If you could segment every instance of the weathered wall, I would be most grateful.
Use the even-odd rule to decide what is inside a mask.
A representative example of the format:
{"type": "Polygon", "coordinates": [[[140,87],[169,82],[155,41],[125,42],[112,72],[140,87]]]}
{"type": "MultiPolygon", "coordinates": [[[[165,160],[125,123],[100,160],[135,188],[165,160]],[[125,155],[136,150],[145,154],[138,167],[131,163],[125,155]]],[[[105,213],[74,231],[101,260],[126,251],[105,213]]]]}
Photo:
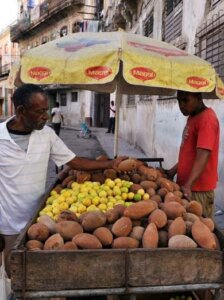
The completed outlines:
{"type": "MultiPolygon", "coordinates": [[[[122,106],[120,116],[120,135],[128,141],[141,148],[148,157],[162,157],[165,159],[164,168],[170,168],[177,162],[179,147],[181,142],[182,134],[186,119],[181,113],[176,100],[156,100],[155,96],[153,101],[144,102],[140,101],[136,103],[136,107],[126,107],[122,106]]],[[[194,53],[195,49],[195,36],[197,28],[204,22],[212,18],[213,15],[224,8],[224,2],[220,2],[216,9],[212,10],[208,10],[208,1],[204,0],[184,0],[183,6],[182,37],[186,43],[186,50],[190,53],[194,53]]],[[[223,167],[224,161],[224,143],[223,139],[224,131],[224,105],[222,101],[216,100],[205,100],[206,104],[214,109],[218,116],[220,123],[221,132],[220,137],[219,166],[219,182],[216,191],[216,206],[224,208],[223,194],[224,178],[224,171],[223,167]]],[[[161,39],[161,24],[163,0],[154,1],[154,29],[153,34],[154,38],[161,39]]],[[[148,5],[147,10],[144,11],[139,19],[139,23],[134,26],[131,31],[136,32],[143,33],[143,28],[142,23],[153,6],[148,5]]]]}

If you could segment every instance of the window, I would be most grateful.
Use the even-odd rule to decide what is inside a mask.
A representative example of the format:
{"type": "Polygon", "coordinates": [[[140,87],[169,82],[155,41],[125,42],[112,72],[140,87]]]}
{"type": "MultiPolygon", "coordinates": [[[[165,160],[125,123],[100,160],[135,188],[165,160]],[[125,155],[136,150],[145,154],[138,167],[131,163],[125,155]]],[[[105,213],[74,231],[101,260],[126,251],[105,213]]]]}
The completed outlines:
{"type": "Polygon", "coordinates": [[[182,0],[166,0],[166,14],[169,15],[175,8],[181,1],[182,3],[182,0]]]}
{"type": "Polygon", "coordinates": [[[72,33],[80,32],[81,31],[80,28],[79,24],[76,22],[72,25],[72,33]]]}
{"type": "Polygon", "coordinates": [[[71,94],[72,98],[71,96],[71,102],[77,102],[78,100],[78,92],[72,92],[71,94]]]}
{"type": "Polygon", "coordinates": [[[220,13],[216,14],[211,20],[207,20],[207,22],[203,24],[203,26],[199,28],[196,34],[196,55],[197,55],[211,63],[214,67],[219,75],[224,81],[224,16],[222,11],[220,9],[220,13]]]}
{"type": "Polygon", "coordinates": [[[51,34],[50,39],[51,41],[56,39],[56,33],[55,32],[51,34]]]}
{"type": "Polygon", "coordinates": [[[170,42],[174,40],[178,37],[181,36],[182,28],[183,5],[183,0],[166,0],[166,4],[164,13],[163,34],[163,40],[167,42],[170,42]]]}
{"type": "Polygon", "coordinates": [[[66,106],[67,104],[67,97],[66,93],[60,93],[60,105],[62,106],[66,106]]]}
{"type": "Polygon", "coordinates": [[[128,99],[127,104],[127,106],[135,106],[136,105],[135,100],[135,95],[128,95],[127,101],[128,99]]]}
{"type": "Polygon", "coordinates": [[[60,37],[66,36],[68,33],[68,27],[67,26],[63,26],[60,31],[60,37]]]}
{"type": "Polygon", "coordinates": [[[41,44],[44,44],[48,42],[48,37],[47,36],[43,36],[41,40],[41,44]]]}
{"type": "Polygon", "coordinates": [[[153,33],[153,20],[154,22],[153,14],[153,10],[145,21],[144,24],[144,36],[148,37],[152,37],[153,33]]]}

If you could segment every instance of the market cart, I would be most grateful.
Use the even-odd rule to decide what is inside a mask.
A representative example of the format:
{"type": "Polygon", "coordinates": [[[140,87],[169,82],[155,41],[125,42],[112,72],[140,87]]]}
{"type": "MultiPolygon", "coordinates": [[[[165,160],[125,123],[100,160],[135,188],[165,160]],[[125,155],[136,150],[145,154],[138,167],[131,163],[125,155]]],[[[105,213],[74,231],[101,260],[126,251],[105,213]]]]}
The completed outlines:
{"type": "MultiPolygon", "coordinates": [[[[12,287],[15,293],[17,299],[52,297],[115,295],[125,295],[133,298],[141,294],[149,294],[188,291],[204,290],[211,289],[215,290],[214,300],[221,300],[222,298],[220,290],[224,288],[223,252],[219,251],[200,249],[181,250],[165,248],[159,248],[154,250],[142,249],[124,250],[111,249],[91,250],[51,251],[29,251],[25,250],[26,233],[31,224],[35,222],[39,211],[43,206],[50,193],[51,188],[41,200],[39,210],[20,235],[17,240],[11,258],[12,287]]],[[[220,231],[216,228],[216,234],[223,250],[224,245],[224,237],[220,231]]]]}

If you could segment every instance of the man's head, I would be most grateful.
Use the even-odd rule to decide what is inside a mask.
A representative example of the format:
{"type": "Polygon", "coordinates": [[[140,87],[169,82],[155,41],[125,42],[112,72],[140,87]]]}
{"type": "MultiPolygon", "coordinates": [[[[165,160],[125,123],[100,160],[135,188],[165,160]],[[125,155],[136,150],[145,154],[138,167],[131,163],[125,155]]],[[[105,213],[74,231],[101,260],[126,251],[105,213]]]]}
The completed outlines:
{"type": "Polygon", "coordinates": [[[17,120],[18,118],[20,124],[23,125],[25,130],[29,131],[42,129],[46,123],[49,117],[48,114],[48,101],[47,97],[45,93],[39,86],[31,84],[24,84],[19,87],[14,93],[12,99],[15,109],[16,113],[17,120]]]}
{"type": "Polygon", "coordinates": [[[113,107],[114,105],[114,101],[112,99],[111,104],[113,107]]]}
{"type": "Polygon", "coordinates": [[[184,116],[194,115],[201,111],[202,107],[204,107],[204,104],[202,100],[202,94],[200,93],[189,92],[183,91],[178,91],[177,93],[177,97],[179,105],[181,111],[184,116]]]}
{"type": "Polygon", "coordinates": [[[56,107],[59,107],[59,102],[56,102],[55,106],[56,104],[56,107]]]}

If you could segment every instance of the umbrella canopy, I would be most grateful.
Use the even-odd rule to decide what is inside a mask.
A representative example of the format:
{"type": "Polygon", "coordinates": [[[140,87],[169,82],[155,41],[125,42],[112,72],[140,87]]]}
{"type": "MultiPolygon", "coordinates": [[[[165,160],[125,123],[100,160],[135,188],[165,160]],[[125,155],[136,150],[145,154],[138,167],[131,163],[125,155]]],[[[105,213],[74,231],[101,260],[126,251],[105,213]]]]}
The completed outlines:
{"type": "Polygon", "coordinates": [[[22,82],[27,83],[31,83],[44,85],[55,84],[73,85],[75,88],[107,93],[113,93],[116,89],[116,118],[114,152],[115,157],[118,153],[118,133],[119,111],[120,103],[122,94],[164,95],[169,96],[174,95],[176,90],[182,90],[194,92],[203,92],[207,98],[217,98],[224,99],[224,85],[222,81],[216,73],[214,68],[207,62],[193,55],[187,53],[169,44],[143,36],[122,31],[117,32],[81,33],[72,34],[45,44],[27,51],[22,57],[20,75],[22,82]]]}
{"type": "Polygon", "coordinates": [[[22,58],[21,66],[21,77],[22,81],[36,84],[70,84],[74,85],[78,88],[86,89],[98,92],[106,92],[110,93],[115,91],[118,82],[121,94],[138,94],[171,95],[177,89],[195,92],[212,92],[219,87],[218,97],[224,98],[224,92],[222,81],[217,79],[217,75],[213,67],[207,62],[193,55],[191,55],[167,43],[145,37],[140,35],[117,31],[118,32],[82,33],[75,33],[32,49],[27,51],[22,58]]]}

